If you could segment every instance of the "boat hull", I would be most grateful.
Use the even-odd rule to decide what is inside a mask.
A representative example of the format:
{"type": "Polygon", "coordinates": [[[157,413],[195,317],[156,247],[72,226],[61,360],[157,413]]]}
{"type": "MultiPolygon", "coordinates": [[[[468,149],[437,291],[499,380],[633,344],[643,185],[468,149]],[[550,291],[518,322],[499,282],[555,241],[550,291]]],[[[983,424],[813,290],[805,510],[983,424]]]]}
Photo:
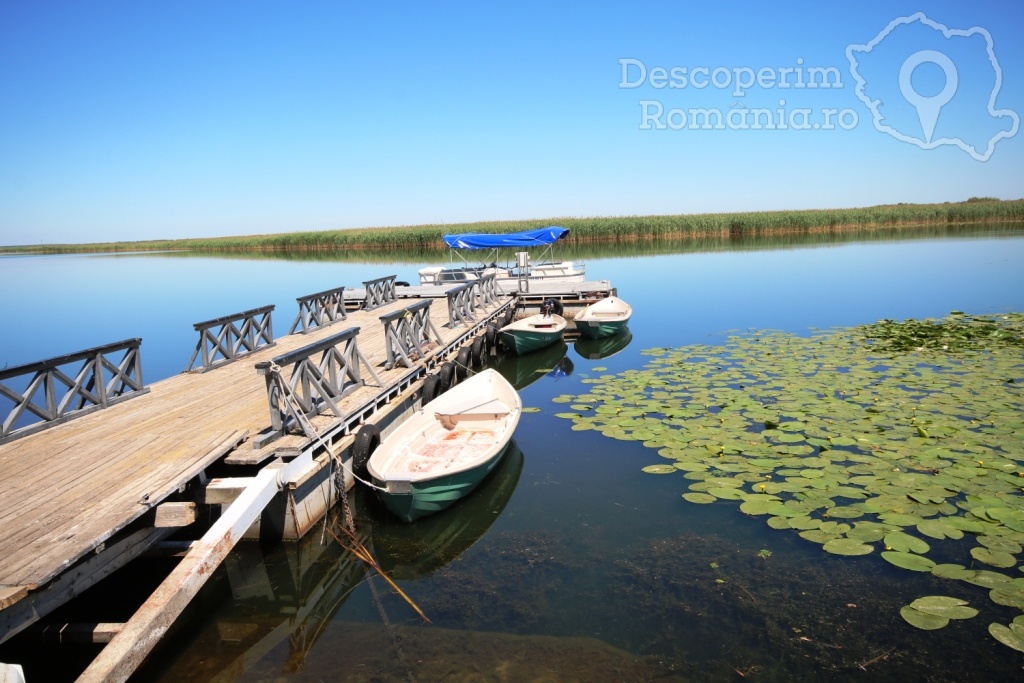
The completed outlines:
{"type": "MultiPolygon", "coordinates": [[[[468,267],[450,268],[428,267],[418,271],[420,285],[435,285],[456,284],[479,279],[482,275],[493,273],[497,285],[506,289],[510,285],[514,287],[518,285],[520,278],[515,269],[502,267],[498,268],[466,266],[468,267]]],[[[585,281],[585,266],[571,262],[549,264],[538,264],[531,267],[530,273],[525,278],[531,282],[560,283],[576,283],[585,281]]]]}
{"type": "Polygon", "coordinates": [[[513,332],[502,332],[501,336],[507,347],[517,355],[524,355],[547,347],[561,339],[561,332],[551,333],[545,333],[526,331],[517,331],[513,332]]]}
{"type": "Polygon", "coordinates": [[[382,503],[398,517],[408,522],[445,509],[466,496],[498,465],[508,447],[522,411],[521,399],[513,386],[495,369],[486,369],[464,380],[425,405],[398,426],[371,454],[367,463],[367,471],[382,503]]]}
{"type": "Polygon", "coordinates": [[[613,336],[621,332],[628,325],[628,320],[616,321],[586,320],[582,321],[576,320],[576,328],[582,337],[590,339],[599,339],[613,336]]]}
{"type": "Polygon", "coordinates": [[[590,339],[598,339],[613,336],[623,331],[626,327],[632,314],[632,308],[624,301],[614,296],[610,296],[586,307],[575,316],[574,320],[575,326],[582,337],[590,339]]]}
{"type": "MultiPolygon", "coordinates": [[[[411,522],[425,516],[437,513],[453,505],[471,493],[498,465],[511,445],[505,444],[494,457],[476,468],[429,480],[411,483],[407,492],[400,492],[387,490],[379,492],[381,500],[390,511],[405,522],[411,522]]],[[[377,485],[387,488],[385,482],[375,481],[377,485]]]]}

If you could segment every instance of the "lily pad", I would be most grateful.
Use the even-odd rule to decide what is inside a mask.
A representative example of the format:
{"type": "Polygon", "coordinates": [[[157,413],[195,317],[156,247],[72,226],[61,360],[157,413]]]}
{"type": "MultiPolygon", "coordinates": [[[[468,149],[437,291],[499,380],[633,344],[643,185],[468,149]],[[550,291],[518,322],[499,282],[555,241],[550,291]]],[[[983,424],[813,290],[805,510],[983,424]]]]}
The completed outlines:
{"type": "Polygon", "coordinates": [[[943,539],[947,538],[954,539],[959,539],[963,537],[963,531],[951,525],[939,520],[924,520],[917,525],[917,530],[922,534],[937,539],[943,539]]]}
{"type": "Polygon", "coordinates": [[[709,494],[698,492],[690,492],[682,494],[682,497],[689,502],[700,504],[706,504],[715,502],[717,500],[715,496],[709,494]]]}
{"type": "Polygon", "coordinates": [[[670,474],[678,471],[677,468],[670,464],[654,464],[642,468],[643,472],[651,474],[670,474]]]}
{"type": "Polygon", "coordinates": [[[880,554],[884,559],[894,565],[908,570],[925,572],[930,571],[935,567],[935,562],[921,555],[906,552],[892,551],[885,551],[880,554]]]}
{"type": "Polygon", "coordinates": [[[950,619],[967,619],[978,615],[978,610],[967,606],[967,600],[946,596],[926,596],[915,600],[911,603],[910,607],[922,612],[950,619]]]}
{"type": "Polygon", "coordinates": [[[887,548],[901,552],[911,552],[919,554],[927,553],[930,549],[929,545],[924,541],[903,532],[896,531],[888,534],[883,538],[887,548]]]}
{"type": "Polygon", "coordinates": [[[1024,609],[1024,587],[1009,584],[1005,584],[992,589],[989,594],[990,599],[997,604],[1024,609]]]}
{"type": "Polygon", "coordinates": [[[839,555],[853,556],[870,554],[874,550],[873,546],[865,544],[858,540],[850,538],[840,538],[827,541],[822,548],[827,552],[839,555]]]}
{"type": "Polygon", "coordinates": [[[728,500],[744,500],[747,494],[743,490],[739,488],[722,487],[709,488],[706,492],[717,498],[728,500]]]}
{"type": "Polygon", "coordinates": [[[1024,652],[1024,625],[1017,624],[1016,621],[1008,626],[997,623],[993,623],[989,625],[989,633],[999,642],[1015,650],[1024,652]]]}
{"type": "Polygon", "coordinates": [[[1017,563],[1016,558],[1009,553],[984,547],[976,547],[971,549],[970,553],[972,557],[979,561],[992,566],[1003,568],[1013,568],[1017,563]]]}
{"type": "Polygon", "coordinates": [[[778,501],[768,496],[756,496],[754,497],[748,497],[740,506],[740,511],[749,515],[761,515],[769,513],[770,508],[778,504],[778,501]]]}
{"type": "Polygon", "coordinates": [[[968,570],[969,574],[962,577],[963,581],[986,588],[994,588],[1007,585],[1012,579],[1004,574],[987,570],[974,570],[968,570]]]}
{"type": "Polygon", "coordinates": [[[936,630],[944,627],[949,624],[949,619],[919,611],[908,606],[901,607],[900,613],[903,619],[913,626],[923,630],[936,630]]]}
{"type": "Polygon", "coordinates": [[[932,568],[931,573],[937,577],[949,579],[963,579],[972,573],[962,565],[954,564],[939,564],[932,568]]]}

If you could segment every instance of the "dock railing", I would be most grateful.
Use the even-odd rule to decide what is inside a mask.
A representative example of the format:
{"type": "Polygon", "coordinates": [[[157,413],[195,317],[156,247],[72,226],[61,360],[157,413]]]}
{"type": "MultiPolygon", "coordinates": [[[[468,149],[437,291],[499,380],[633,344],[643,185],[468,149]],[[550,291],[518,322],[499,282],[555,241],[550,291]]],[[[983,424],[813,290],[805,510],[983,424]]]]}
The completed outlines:
{"type": "Polygon", "coordinates": [[[449,327],[453,328],[462,325],[470,326],[476,319],[475,313],[476,299],[475,293],[476,287],[475,281],[470,281],[446,291],[449,319],[449,327]]]}
{"type": "Polygon", "coordinates": [[[249,310],[194,324],[194,328],[200,334],[200,338],[189,362],[186,372],[195,371],[204,372],[249,354],[260,348],[273,346],[272,315],[275,305],[249,310]],[[202,363],[196,368],[197,358],[202,363]]]}
{"type": "Polygon", "coordinates": [[[443,339],[429,317],[429,307],[433,301],[428,299],[380,317],[384,325],[386,352],[387,356],[385,368],[389,370],[393,368],[400,362],[405,367],[412,367],[414,358],[423,358],[432,343],[441,344],[443,339]]]}
{"type": "Polygon", "coordinates": [[[469,325],[476,321],[476,308],[487,308],[498,303],[498,292],[495,273],[488,273],[477,279],[468,281],[463,284],[446,291],[449,315],[449,326],[454,328],[460,325],[469,325]]]}
{"type": "Polygon", "coordinates": [[[483,275],[474,282],[474,295],[476,299],[476,306],[486,308],[497,304],[499,294],[497,285],[496,274],[492,272],[483,275]]]}
{"type": "Polygon", "coordinates": [[[259,448],[299,426],[309,439],[315,438],[315,434],[306,433],[306,422],[296,425],[290,406],[308,417],[326,409],[339,418],[344,416],[336,401],[365,384],[359,363],[365,366],[380,387],[383,383],[358,348],[357,339],[360,327],[353,327],[283,355],[256,364],[257,371],[265,377],[271,422],[270,431],[260,434],[254,441],[254,447],[259,448]],[[284,372],[287,367],[292,370],[286,379],[284,372]]]}
{"type": "Polygon", "coordinates": [[[289,335],[299,330],[304,334],[316,328],[326,326],[347,318],[344,295],[344,286],[295,299],[299,306],[299,312],[289,331],[289,335]]]}
{"type": "Polygon", "coordinates": [[[364,307],[365,310],[371,310],[383,306],[396,300],[396,294],[395,287],[396,275],[393,275],[362,282],[365,288],[364,307]]]}
{"type": "Polygon", "coordinates": [[[134,338],[114,343],[15,367],[0,370],[0,407],[7,401],[11,402],[0,428],[0,444],[148,392],[143,383],[140,348],[142,339],[134,338]],[[18,425],[31,416],[37,418],[34,423],[18,425]],[[15,388],[22,384],[26,385],[23,390],[15,388]]]}

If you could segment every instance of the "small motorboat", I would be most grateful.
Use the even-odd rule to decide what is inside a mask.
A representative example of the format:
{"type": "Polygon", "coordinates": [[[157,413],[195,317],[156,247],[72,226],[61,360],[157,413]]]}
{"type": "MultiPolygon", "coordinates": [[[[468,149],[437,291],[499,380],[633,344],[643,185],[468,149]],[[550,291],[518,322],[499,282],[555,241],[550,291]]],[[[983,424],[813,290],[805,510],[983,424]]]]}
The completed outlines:
{"type": "Polygon", "coordinates": [[[628,303],[615,296],[609,296],[586,307],[574,316],[575,325],[581,336],[592,339],[609,337],[619,333],[626,327],[632,314],[632,308],[628,303]]]}
{"type": "Polygon", "coordinates": [[[561,340],[567,324],[566,320],[558,314],[551,312],[542,312],[512,322],[498,330],[498,335],[503,344],[517,355],[523,355],[547,347],[561,340]]]}
{"type": "Polygon", "coordinates": [[[466,496],[497,466],[508,447],[522,412],[522,401],[514,387],[495,369],[487,369],[467,378],[425,405],[398,426],[370,455],[367,468],[383,502],[398,517],[408,522],[444,509],[466,496]]]}

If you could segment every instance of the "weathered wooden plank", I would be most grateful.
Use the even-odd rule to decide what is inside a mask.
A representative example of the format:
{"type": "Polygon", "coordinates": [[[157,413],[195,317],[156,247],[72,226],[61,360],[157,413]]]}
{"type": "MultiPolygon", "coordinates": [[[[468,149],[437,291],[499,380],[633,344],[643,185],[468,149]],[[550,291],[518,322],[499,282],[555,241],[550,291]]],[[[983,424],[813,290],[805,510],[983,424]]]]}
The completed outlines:
{"type": "Polygon", "coordinates": [[[197,510],[196,504],[192,502],[182,502],[164,502],[158,505],[155,510],[154,527],[161,528],[180,528],[188,526],[195,522],[196,518],[197,510]]]}
{"type": "Polygon", "coordinates": [[[32,631],[42,642],[50,643],[87,644],[102,644],[109,643],[117,633],[123,629],[124,623],[96,622],[98,623],[71,623],[49,624],[43,625],[32,631]]]}
{"type": "Polygon", "coordinates": [[[192,549],[79,678],[78,683],[103,683],[111,681],[126,681],[202,586],[210,575],[278,491],[276,469],[264,468],[242,495],[236,500],[192,549]]]}
{"type": "Polygon", "coordinates": [[[0,586],[0,609],[6,608],[25,597],[29,590],[24,586],[0,586]]]}
{"type": "Polygon", "coordinates": [[[219,478],[211,479],[202,490],[200,502],[207,505],[218,504],[230,504],[252,483],[253,477],[233,477],[229,478],[219,478]]]}

